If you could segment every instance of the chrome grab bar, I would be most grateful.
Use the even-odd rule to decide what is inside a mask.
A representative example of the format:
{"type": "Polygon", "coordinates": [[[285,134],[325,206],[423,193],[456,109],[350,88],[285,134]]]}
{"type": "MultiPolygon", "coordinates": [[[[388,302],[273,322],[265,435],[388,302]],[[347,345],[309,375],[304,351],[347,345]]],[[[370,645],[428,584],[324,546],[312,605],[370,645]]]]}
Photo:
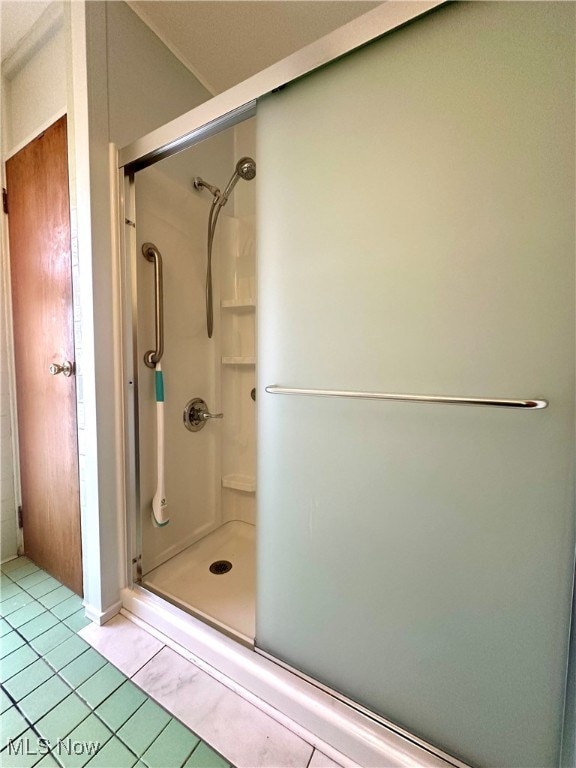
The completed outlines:
{"type": "Polygon", "coordinates": [[[155,368],[156,364],[160,361],[163,355],[164,343],[163,300],[163,287],[162,258],[160,253],[154,244],[150,243],[144,243],[142,247],[142,253],[147,260],[154,263],[155,295],[155,326],[156,348],[152,350],[147,351],[144,356],[144,362],[150,368],[155,368]]]}
{"type": "Polygon", "coordinates": [[[349,391],[295,388],[282,387],[278,385],[269,385],[264,390],[270,394],[299,395],[325,397],[337,397],[357,399],[365,399],[440,404],[480,406],[536,410],[546,408],[549,403],[544,399],[518,400],[456,397],[403,394],[393,394],[374,392],[349,391]]]}

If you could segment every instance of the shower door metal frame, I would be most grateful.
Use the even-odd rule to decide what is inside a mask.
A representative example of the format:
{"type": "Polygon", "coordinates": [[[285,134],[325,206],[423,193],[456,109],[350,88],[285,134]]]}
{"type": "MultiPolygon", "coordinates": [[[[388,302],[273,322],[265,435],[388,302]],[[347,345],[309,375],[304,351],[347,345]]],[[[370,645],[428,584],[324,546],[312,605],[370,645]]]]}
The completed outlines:
{"type": "Polygon", "coordinates": [[[255,115],[257,99],[286,86],[300,78],[446,4],[449,0],[418,0],[410,3],[386,3],[361,16],[229,89],[119,150],[118,161],[120,168],[125,168],[127,173],[133,173],[190,147],[255,115]]]}
{"type": "Polygon", "coordinates": [[[141,584],[142,575],[142,530],[140,508],[140,471],[139,442],[140,430],[138,413],[139,399],[137,328],[138,308],[138,296],[136,280],[136,266],[137,252],[135,210],[135,185],[134,174],[119,169],[117,173],[118,215],[117,229],[119,237],[121,255],[120,278],[122,282],[121,297],[123,364],[124,443],[125,447],[124,466],[126,515],[126,547],[127,553],[125,575],[127,585],[141,584]]]}

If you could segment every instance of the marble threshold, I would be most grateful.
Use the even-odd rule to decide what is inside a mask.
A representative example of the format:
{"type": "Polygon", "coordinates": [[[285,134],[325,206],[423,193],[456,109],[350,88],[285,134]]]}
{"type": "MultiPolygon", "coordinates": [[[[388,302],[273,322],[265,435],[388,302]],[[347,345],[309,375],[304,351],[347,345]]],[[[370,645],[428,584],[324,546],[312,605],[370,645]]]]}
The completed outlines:
{"type": "Polygon", "coordinates": [[[127,610],[102,625],[90,624],[79,632],[80,636],[146,693],[238,768],[357,768],[357,764],[343,755],[338,755],[338,761],[325,754],[303,739],[295,731],[301,730],[294,724],[293,730],[280,723],[192,662],[188,651],[163,637],[127,610]]]}

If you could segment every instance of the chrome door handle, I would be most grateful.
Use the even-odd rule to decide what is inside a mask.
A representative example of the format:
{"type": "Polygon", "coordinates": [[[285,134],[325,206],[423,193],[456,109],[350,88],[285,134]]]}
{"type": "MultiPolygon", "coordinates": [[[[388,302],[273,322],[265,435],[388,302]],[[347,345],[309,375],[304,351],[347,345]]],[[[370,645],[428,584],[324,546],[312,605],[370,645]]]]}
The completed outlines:
{"type": "Polygon", "coordinates": [[[69,377],[75,374],[75,362],[65,361],[61,364],[53,363],[49,366],[49,373],[54,376],[62,373],[65,377],[69,377]]]}

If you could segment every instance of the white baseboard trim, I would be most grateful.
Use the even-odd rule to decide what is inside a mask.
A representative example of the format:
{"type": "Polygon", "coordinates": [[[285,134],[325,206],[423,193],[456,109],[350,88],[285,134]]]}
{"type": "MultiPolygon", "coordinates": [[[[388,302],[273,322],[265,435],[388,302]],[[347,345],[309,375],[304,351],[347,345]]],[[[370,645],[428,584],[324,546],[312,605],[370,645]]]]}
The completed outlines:
{"type": "Polygon", "coordinates": [[[430,768],[467,767],[458,760],[414,740],[373,719],[258,653],[245,647],[155,595],[136,586],[122,591],[123,613],[136,622],[146,624],[145,629],[260,709],[346,768],[354,766],[385,766],[389,768],[430,768]]]}
{"type": "Polygon", "coordinates": [[[84,603],[86,617],[98,625],[102,625],[119,613],[122,607],[122,600],[115,602],[110,608],[103,612],[88,603],[84,603]]]}

